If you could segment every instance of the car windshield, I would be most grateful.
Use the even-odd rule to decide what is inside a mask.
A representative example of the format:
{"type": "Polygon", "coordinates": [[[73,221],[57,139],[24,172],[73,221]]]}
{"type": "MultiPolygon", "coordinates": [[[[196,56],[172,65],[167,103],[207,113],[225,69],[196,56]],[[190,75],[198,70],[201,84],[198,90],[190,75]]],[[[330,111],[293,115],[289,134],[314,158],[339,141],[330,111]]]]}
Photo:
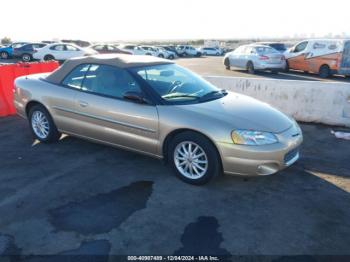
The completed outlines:
{"type": "Polygon", "coordinates": [[[220,98],[227,94],[226,91],[219,89],[202,78],[180,66],[173,64],[165,64],[161,65],[134,68],[132,71],[142,77],[163,100],[172,103],[199,103],[220,98]]]}

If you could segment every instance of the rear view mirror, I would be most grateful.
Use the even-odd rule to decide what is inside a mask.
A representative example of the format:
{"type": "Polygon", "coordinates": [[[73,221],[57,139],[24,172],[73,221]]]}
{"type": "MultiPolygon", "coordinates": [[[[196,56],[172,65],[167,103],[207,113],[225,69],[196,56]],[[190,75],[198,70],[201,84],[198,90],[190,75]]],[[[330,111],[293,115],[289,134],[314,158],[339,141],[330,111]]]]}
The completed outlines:
{"type": "Polygon", "coordinates": [[[128,91],[123,94],[123,98],[127,100],[133,101],[133,102],[142,104],[146,103],[146,101],[143,96],[140,92],[132,91],[128,91]]]}

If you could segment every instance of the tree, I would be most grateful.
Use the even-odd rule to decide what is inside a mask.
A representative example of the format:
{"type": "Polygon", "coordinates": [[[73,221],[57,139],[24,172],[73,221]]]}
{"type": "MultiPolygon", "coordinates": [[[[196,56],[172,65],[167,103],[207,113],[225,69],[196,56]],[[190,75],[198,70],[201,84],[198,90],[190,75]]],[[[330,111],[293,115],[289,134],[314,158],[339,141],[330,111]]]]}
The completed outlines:
{"type": "Polygon", "coordinates": [[[9,37],[5,37],[1,39],[1,44],[6,45],[11,44],[11,39],[9,37]]]}

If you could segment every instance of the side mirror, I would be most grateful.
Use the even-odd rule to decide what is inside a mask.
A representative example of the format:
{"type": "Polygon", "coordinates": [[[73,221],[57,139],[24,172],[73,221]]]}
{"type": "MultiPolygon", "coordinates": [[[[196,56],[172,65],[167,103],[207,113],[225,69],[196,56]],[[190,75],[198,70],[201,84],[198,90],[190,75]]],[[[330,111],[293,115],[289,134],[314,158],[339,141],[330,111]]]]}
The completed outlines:
{"type": "Polygon", "coordinates": [[[124,93],[123,96],[124,99],[132,101],[136,103],[145,104],[146,102],[146,101],[143,96],[140,92],[132,91],[128,91],[124,93]]]}

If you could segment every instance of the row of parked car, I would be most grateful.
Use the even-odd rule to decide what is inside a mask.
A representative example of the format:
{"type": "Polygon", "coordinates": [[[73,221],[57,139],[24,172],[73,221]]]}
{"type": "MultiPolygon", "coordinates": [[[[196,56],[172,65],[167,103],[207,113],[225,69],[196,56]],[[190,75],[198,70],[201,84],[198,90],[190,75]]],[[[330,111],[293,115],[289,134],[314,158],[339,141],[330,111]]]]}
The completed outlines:
{"type": "Polygon", "coordinates": [[[258,70],[268,70],[274,73],[281,71],[296,70],[319,74],[319,77],[326,78],[334,74],[350,76],[350,39],[308,39],[300,42],[288,49],[284,43],[263,42],[240,46],[233,51],[226,54],[224,58],[224,65],[228,71],[232,67],[244,69],[253,74],[258,70]]]}
{"type": "Polygon", "coordinates": [[[118,45],[110,44],[96,44],[86,47],[81,47],[73,43],[46,43],[42,42],[38,43],[17,42],[6,46],[0,47],[0,56],[2,59],[15,58],[20,58],[22,61],[27,62],[34,60],[66,60],[70,58],[101,53],[104,54],[118,53],[122,54],[139,55],[148,55],[168,59],[174,59],[178,57],[184,57],[188,56],[197,57],[204,55],[223,55],[224,51],[220,48],[204,47],[197,49],[190,45],[180,45],[176,46],[172,45],[164,45],[154,46],[130,44],[122,44],[118,45]]]}

